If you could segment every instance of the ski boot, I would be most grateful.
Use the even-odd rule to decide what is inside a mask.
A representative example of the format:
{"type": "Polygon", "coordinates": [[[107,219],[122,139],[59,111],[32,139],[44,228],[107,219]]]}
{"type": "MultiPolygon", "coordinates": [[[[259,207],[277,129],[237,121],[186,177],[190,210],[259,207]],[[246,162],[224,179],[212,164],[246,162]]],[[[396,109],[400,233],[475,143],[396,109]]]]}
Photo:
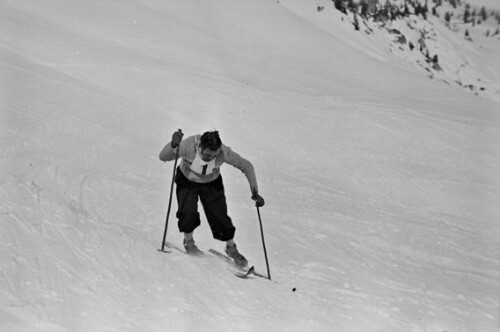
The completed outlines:
{"type": "Polygon", "coordinates": [[[188,255],[197,256],[202,255],[203,253],[196,245],[193,239],[189,239],[189,240],[184,239],[184,247],[188,255]]]}
{"type": "Polygon", "coordinates": [[[239,268],[245,268],[248,264],[248,262],[246,258],[238,252],[236,244],[232,245],[234,246],[226,246],[225,253],[234,261],[235,265],[239,268]]]}

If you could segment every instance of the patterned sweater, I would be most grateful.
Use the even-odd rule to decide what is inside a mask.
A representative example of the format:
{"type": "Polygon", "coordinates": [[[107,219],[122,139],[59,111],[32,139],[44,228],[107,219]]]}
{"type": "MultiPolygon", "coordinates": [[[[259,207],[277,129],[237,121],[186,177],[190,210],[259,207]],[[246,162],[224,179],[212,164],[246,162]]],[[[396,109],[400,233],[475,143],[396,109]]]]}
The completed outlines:
{"type": "MultiPolygon", "coordinates": [[[[180,169],[186,178],[193,182],[200,183],[206,183],[216,180],[220,175],[220,168],[223,163],[229,164],[242,171],[249,182],[251,193],[258,192],[258,187],[254,168],[250,161],[240,156],[229,147],[222,144],[218,154],[215,159],[210,162],[204,162],[200,157],[198,152],[199,146],[199,142],[201,135],[195,135],[182,140],[179,146],[179,157],[183,159],[180,164],[180,169]]],[[[170,142],[161,151],[159,157],[163,162],[175,160],[176,150],[170,146],[170,142]]]]}

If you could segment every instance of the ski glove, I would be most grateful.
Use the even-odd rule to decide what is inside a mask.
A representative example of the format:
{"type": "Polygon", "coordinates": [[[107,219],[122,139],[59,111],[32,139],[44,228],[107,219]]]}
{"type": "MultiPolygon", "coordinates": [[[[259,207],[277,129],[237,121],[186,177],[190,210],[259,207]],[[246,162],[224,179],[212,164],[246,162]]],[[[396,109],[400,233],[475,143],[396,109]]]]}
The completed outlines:
{"type": "Polygon", "coordinates": [[[177,148],[182,140],[184,134],[180,130],[173,133],[171,142],[170,144],[172,148],[177,148]]]}
{"type": "Polygon", "coordinates": [[[254,192],[251,198],[256,202],[256,205],[257,207],[261,207],[265,205],[265,202],[262,196],[261,196],[256,192],[254,192]]]}

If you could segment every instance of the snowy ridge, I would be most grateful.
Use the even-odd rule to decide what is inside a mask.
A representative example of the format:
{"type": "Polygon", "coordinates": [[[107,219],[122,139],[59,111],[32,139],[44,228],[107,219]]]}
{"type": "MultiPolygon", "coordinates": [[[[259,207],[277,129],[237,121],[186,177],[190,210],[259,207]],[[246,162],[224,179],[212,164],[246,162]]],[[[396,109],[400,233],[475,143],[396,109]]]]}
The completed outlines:
{"type": "MultiPolygon", "coordinates": [[[[401,60],[418,68],[430,78],[449,85],[460,86],[471,92],[492,98],[496,101],[500,100],[499,74],[500,69],[497,65],[498,49],[500,34],[500,11],[485,7],[473,6],[463,1],[455,1],[455,7],[447,1],[436,2],[420,1],[389,1],[399,12],[394,18],[375,19],[375,14],[360,16],[361,8],[348,9],[343,13],[336,9],[332,1],[324,0],[314,4],[292,0],[284,0],[280,3],[307,20],[329,33],[336,35],[340,32],[351,36],[350,45],[380,60],[396,61],[401,60]],[[429,11],[424,15],[415,14],[415,9],[411,4],[427,5],[429,11]],[[464,23],[464,11],[478,13],[469,19],[468,23],[464,23]],[[411,14],[405,17],[401,14],[405,4],[409,4],[411,14]],[[483,7],[487,14],[485,21],[479,14],[483,7]],[[395,58],[386,56],[388,52],[396,56],[395,58]],[[353,34],[356,24],[359,31],[353,34]],[[447,15],[452,18],[446,20],[447,15]]],[[[384,4],[378,1],[378,8],[383,8],[384,4]]]]}
{"type": "MultiPolygon", "coordinates": [[[[467,93],[462,88],[428,79],[419,69],[393,57],[382,43],[370,42],[336,20],[337,32],[328,31],[310,20],[303,1],[179,1],[135,0],[98,2],[21,0],[0,2],[0,203],[0,331],[437,331],[497,331],[499,327],[500,253],[499,103],[494,97],[467,93]],[[177,128],[190,135],[217,127],[225,143],[253,162],[266,205],[261,209],[273,280],[235,278],[218,259],[194,259],[174,250],[169,254],[159,254],[173,164],[162,164],[156,156],[177,128]]],[[[238,247],[262,274],[265,266],[256,213],[245,178],[229,165],[222,169],[230,213],[236,225],[238,247]]],[[[194,237],[202,250],[223,246],[212,239],[204,218],[194,237]]],[[[183,247],[172,212],[167,240],[171,247],[183,247]]]]}

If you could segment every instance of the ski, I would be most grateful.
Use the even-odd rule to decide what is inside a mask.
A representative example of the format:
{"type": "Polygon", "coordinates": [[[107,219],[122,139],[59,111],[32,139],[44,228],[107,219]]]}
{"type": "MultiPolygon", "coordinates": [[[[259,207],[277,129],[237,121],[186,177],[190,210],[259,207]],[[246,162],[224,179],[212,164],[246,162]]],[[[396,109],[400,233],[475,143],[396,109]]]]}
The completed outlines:
{"type": "MultiPolygon", "coordinates": [[[[254,266],[250,266],[249,268],[242,268],[237,266],[231,258],[218,251],[214,249],[209,249],[209,252],[213,254],[216,257],[224,261],[229,264],[232,268],[237,271],[231,271],[235,276],[244,279],[249,277],[252,275],[265,278],[264,276],[256,272],[254,266]]],[[[191,257],[198,258],[206,257],[206,253],[200,250],[196,252],[189,253],[174,245],[167,242],[165,246],[171,250],[177,251],[191,257]]],[[[162,250],[158,250],[160,252],[167,253],[171,253],[174,251],[162,250]]]]}
{"type": "Polygon", "coordinates": [[[237,272],[233,273],[236,274],[234,275],[240,278],[247,278],[250,274],[254,273],[255,268],[253,267],[255,266],[251,266],[246,272],[242,271],[243,272],[237,272]]]}

